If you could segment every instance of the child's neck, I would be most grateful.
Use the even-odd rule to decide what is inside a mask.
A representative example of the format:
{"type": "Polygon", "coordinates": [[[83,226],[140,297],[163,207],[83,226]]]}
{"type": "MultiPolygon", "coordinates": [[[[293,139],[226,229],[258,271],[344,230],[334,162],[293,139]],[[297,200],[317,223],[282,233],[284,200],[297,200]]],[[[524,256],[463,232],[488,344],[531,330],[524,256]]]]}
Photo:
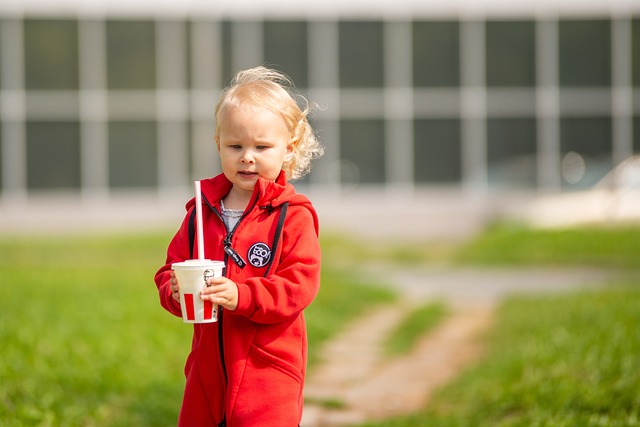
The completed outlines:
{"type": "Polygon", "coordinates": [[[223,198],[224,205],[226,209],[241,210],[245,210],[250,200],[252,193],[248,192],[242,192],[236,191],[232,188],[230,192],[223,198]]]}

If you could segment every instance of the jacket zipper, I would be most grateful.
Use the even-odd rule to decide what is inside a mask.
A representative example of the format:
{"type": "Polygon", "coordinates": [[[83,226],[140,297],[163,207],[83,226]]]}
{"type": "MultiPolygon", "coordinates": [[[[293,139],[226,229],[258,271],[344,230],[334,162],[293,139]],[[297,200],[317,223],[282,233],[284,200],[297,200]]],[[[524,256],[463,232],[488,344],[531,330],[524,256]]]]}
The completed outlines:
{"type": "Polygon", "coordinates": [[[246,266],[246,262],[232,247],[232,239],[236,230],[242,221],[253,208],[257,202],[257,196],[253,201],[250,209],[246,210],[235,225],[232,230],[228,230],[221,213],[215,207],[211,205],[204,195],[203,199],[209,207],[218,217],[222,222],[225,227],[227,234],[223,242],[223,247],[225,254],[225,265],[230,256],[236,264],[242,269],[246,266]]]}
{"type": "MultiPolygon", "coordinates": [[[[257,202],[257,196],[255,199],[252,206],[239,219],[231,231],[228,229],[220,211],[210,204],[206,197],[203,195],[203,200],[207,205],[218,217],[223,224],[227,233],[227,235],[223,242],[225,255],[224,262],[226,266],[230,256],[241,269],[247,264],[242,258],[231,246],[231,240],[239,224],[253,208],[257,202]]],[[[228,383],[228,375],[225,360],[224,351],[223,328],[223,307],[218,307],[218,333],[219,353],[226,385],[228,383]]],[[[228,274],[225,270],[225,276],[228,274]]]]}

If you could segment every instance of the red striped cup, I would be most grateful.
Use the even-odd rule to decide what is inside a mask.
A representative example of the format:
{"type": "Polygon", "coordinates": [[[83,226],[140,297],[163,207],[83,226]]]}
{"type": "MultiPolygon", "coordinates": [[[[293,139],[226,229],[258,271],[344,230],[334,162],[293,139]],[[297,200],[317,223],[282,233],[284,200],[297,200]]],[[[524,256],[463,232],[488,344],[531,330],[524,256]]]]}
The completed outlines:
{"type": "Polygon", "coordinates": [[[195,259],[171,264],[172,268],[175,272],[179,287],[183,321],[186,323],[209,323],[217,321],[217,306],[215,306],[209,301],[203,301],[200,297],[200,291],[206,286],[206,280],[210,277],[218,277],[222,276],[225,265],[223,261],[202,260],[195,259]]]}

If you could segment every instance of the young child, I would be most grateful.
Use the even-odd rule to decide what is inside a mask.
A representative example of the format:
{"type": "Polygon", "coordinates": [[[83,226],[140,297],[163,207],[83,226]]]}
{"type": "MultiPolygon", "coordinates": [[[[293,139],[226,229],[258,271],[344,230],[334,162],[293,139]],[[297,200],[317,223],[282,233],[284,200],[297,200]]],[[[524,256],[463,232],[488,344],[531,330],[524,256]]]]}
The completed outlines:
{"type": "MultiPolygon", "coordinates": [[[[300,178],[310,170],[312,160],[322,155],[323,151],[307,119],[309,108],[303,97],[298,98],[305,104],[301,108],[294,97],[291,81],[284,74],[262,67],[240,71],[222,93],[216,109],[216,142],[220,156],[223,173],[213,178],[201,181],[205,254],[208,259],[226,261],[225,277],[208,279],[201,298],[219,305],[218,323],[194,324],[192,347],[185,366],[186,383],[178,425],[184,427],[215,426],[239,427],[248,426],[297,426],[301,422],[307,355],[307,338],[303,312],[319,291],[321,254],[318,239],[318,218],[310,201],[295,190],[288,180],[300,178]]],[[[154,275],[162,307],[180,317],[179,284],[170,268],[172,263],[194,258],[193,223],[195,198],[186,204],[187,213],[179,229],[168,246],[166,264],[154,275]]]]}

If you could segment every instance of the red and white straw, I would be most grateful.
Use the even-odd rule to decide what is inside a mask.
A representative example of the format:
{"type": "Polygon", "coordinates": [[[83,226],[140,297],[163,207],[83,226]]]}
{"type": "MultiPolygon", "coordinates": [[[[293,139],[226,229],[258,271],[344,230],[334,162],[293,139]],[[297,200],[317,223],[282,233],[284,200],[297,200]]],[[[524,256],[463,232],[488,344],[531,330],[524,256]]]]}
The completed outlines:
{"type": "Polygon", "coordinates": [[[198,260],[205,260],[203,230],[202,208],[201,181],[195,181],[195,190],[196,212],[197,243],[198,245],[198,260]]]}

